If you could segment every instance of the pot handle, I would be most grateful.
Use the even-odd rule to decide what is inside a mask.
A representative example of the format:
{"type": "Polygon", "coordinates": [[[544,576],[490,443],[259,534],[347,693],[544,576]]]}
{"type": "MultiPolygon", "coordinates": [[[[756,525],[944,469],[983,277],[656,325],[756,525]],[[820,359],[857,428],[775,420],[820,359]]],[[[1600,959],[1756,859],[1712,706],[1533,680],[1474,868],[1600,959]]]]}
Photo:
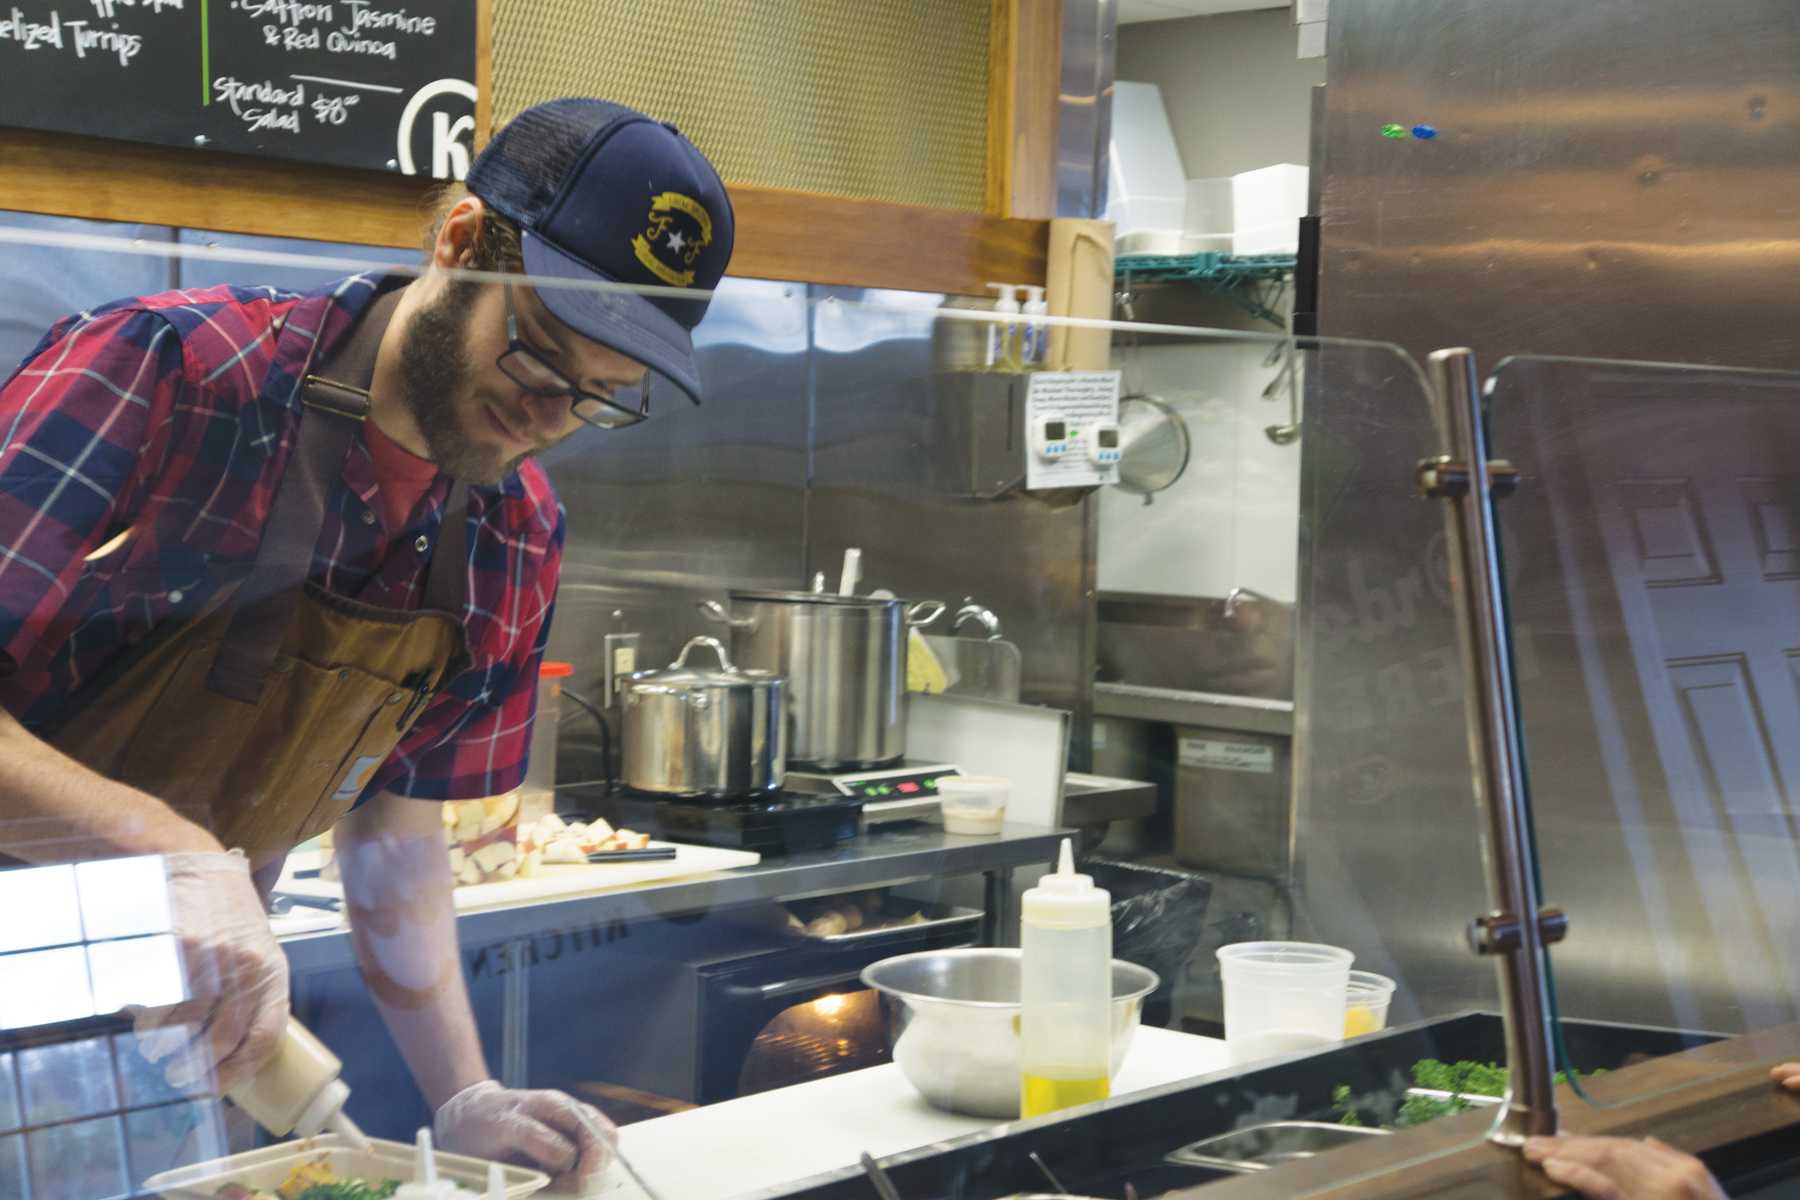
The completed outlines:
{"type": "Polygon", "coordinates": [[[697,603],[697,607],[702,614],[712,621],[722,624],[733,630],[753,630],[757,622],[752,618],[733,618],[724,607],[714,600],[705,600],[697,603]]]}
{"type": "Polygon", "coordinates": [[[671,669],[681,669],[686,667],[689,654],[697,647],[704,647],[712,650],[717,656],[722,670],[729,674],[738,674],[738,670],[730,659],[725,647],[718,639],[708,636],[696,636],[685,644],[678,657],[671,665],[671,669]]]}
{"type": "Polygon", "coordinates": [[[910,627],[926,626],[938,619],[947,609],[945,602],[934,600],[916,602],[905,611],[905,623],[910,627]]]}

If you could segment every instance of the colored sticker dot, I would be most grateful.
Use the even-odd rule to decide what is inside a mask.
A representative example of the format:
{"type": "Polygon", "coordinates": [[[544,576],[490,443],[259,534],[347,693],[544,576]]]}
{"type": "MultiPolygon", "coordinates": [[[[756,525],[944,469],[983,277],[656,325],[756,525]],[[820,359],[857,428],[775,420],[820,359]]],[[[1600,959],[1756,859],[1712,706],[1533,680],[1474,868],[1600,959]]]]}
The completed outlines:
{"type": "Polygon", "coordinates": [[[1431,140],[1437,136],[1438,131],[1435,127],[1428,124],[1415,125],[1411,130],[1413,137],[1422,140],[1431,140]]]}
{"type": "Polygon", "coordinates": [[[1382,126],[1381,133],[1383,137],[1394,139],[1404,138],[1408,135],[1405,127],[1396,123],[1389,123],[1382,126]]]}

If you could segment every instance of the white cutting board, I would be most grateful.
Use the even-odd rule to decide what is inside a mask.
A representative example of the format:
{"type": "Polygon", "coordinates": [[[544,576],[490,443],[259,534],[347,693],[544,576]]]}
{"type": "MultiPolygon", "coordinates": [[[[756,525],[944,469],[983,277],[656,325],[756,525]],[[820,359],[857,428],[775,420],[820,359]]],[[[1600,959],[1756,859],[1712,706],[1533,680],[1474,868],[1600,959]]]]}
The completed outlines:
{"type": "MultiPolygon", "coordinates": [[[[724,871],[759,864],[760,853],[704,846],[652,841],[651,847],[675,846],[676,859],[592,864],[545,864],[530,878],[461,886],[454,889],[455,909],[460,912],[535,903],[630,888],[656,882],[724,871]]],[[[319,853],[292,853],[275,888],[275,893],[342,900],[342,883],[314,878],[296,879],[293,871],[318,868],[319,853]]]]}

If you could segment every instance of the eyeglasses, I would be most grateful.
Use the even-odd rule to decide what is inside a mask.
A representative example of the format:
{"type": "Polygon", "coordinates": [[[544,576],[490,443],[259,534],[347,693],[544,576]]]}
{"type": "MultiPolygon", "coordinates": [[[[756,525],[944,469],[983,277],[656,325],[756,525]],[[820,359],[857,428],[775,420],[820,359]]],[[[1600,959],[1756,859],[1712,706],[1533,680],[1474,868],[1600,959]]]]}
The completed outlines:
{"type": "Polygon", "coordinates": [[[617,429],[641,422],[648,417],[651,375],[647,372],[642,383],[617,387],[602,395],[583,390],[520,338],[510,287],[509,283],[503,287],[509,348],[497,358],[496,365],[513,381],[534,395],[546,397],[570,396],[572,413],[587,424],[604,429],[617,429]]]}

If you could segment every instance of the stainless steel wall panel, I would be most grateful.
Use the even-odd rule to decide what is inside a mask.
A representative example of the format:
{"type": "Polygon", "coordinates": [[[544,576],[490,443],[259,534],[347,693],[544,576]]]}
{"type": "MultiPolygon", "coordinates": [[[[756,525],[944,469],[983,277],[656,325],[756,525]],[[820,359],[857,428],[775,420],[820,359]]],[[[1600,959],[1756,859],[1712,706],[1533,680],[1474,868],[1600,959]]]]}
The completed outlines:
{"type": "Polygon", "coordinates": [[[953,391],[939,385],[942,344],[934,348],[935,298],[917,297],[911,312],[889,307],[898,297],[877,295],[881,309],[856,304],[862,292],[826,291],[815,311],[814,377],[816,425],[812,488],[808,500],[808,572],[824,571],[835,581],[845,547],[862,547],[865,588],[885,587],[905,598],[959,601],[968,594],[997,614],[1022,655],[1022,699],[1057,706],[1077,714],[1072,742],[1080,759],[1089,744],[1095,607],[1093,595],[1090,498],[1052,500],[1017,493],[998,500],[972,500],[945,488],[936,461],[942,424],[939,408],[953,391]]]}
{"type": "MultiPolygon", "coordinates": [[[[572,688],[599,700],[605,633],[640,633],[639,667],[666,664],[690,635],[706,631],[694,605],[731,587],[795,587],[804,568],[804,521],[807,444],[807,311],[804,285],[727,278],[696,335],[706,400],[697,408],[675,393],[657,393],[652,418],[632,428],[578,435],[544,459],[567,514],[566,554],[548,656],[575,664],[572,688]]],[[[594,723],[577,710],[562,715],[567,748],[559,756],[561,778],[596,777],[594,723]]]]}
{"type": "Polygon", "coordinates": [[[1057,188],[1057,215],[1064,217],[1095,217],[1104,211],[1107,197],[1112,99],[1116,65],[1117,0],[1064,0],[1057,134],[1056,184],[1057,188]]]}
{"type": "MultiPolygon", "coordinates": [[[[1793,284],[1800,257],[1800,10],[1784,0],[1598,2],[1572,6],[1553,0],[1374,0],[1333,6],[1323,173],[1320,328],[1327,335],[1395,340],[1419,355],[1445,345],[1473,345],[1489,368],[1518,352],[1793,366],[1800,357],[1793,284]],[[1382,138],[1385,123],[1436,125],[1434,140],[1382,138]]],[[[1411,496],[1410,465],[1431,443],[1377,397],[1335,394],[1324,376],[1308,396],[1304,462],[1296,769],[1300,878],[1305,914],[1324,941],[1359,937],[1376,927],[1402,984],[1438,1009],[1491,1000],[1491,972],[1461,945],[1460,924],[1484,905],[1473,855],[1477,844],[1438,512],[1411,496]],[[1434,897],[1430,907],[1403,903],[1419,892],[1434,897]]],[[[1647,724],[1629,713],[1606,729],[1595,718],[1615,710],[1582,664],[1582,639],[1563,610],[1549,521],[1501,506],[1520,654],[1519,670],[1548,901],[1571,903],[1572,935],[1554,954],[1572,1015],[1730,1027],[1740,1003],[1717,980],[1713,936],[1698,907],[1673,903],[1664,922],[1645,905],[1605,762],[1656,760],[1647,724]]],[[[1678,835],[1650,842],[1654,862],[1681,861],[1678,835]]],[[[1519,453],[1497,429],[1496,453],[1519,453]]]]}

